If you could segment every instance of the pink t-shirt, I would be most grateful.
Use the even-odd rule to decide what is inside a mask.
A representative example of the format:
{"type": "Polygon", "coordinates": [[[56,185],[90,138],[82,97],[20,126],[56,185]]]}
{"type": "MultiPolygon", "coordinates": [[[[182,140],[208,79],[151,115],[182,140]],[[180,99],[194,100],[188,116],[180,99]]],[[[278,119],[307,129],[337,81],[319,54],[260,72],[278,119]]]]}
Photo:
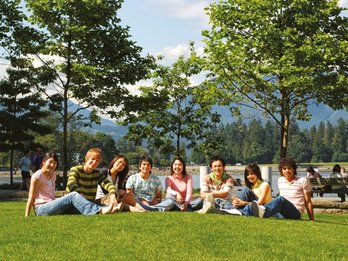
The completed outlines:
{"type": "Polygon", "coordinates": [[[51,179],[47,179],[45,175],[42,172],[40,168],[39,170],[34,173],[31,178],[32,179],[36,180],[35,179],[39,180],[39,186],[35,195],[34,196],[34,206],[49,202],[50,201],[55,200],[55,193],[54,195],[55,190],[55,186],[56,174],[54,173],[51,174],[51,179]]]}
{"type": "Polygon", "coordinates": [[[180,176],[178,177],[173,174],[172,176],[168,176],[165,181],[166,187],[166,192],[176,197],[177,193],[181,193],[180,194],[184,200],[184,201],[189,203],[192,199],[192,192],[193,188],[192,177],[191,175],[185,175],[184,177],[180,176]]]}
{"type": "Polygon", "coordinates": [[[295,176],[294,180],[290,181],[292,182],[287,181],[284,177],[279,177],[278,182],[279,194],[288,200],[299,210],[301,214],[304,213],[305,209],[305,202],[304,193],[307,193],[311,191],[311,187],[309,182],[307,178],[301,177],[297,177],[295,176]]]}

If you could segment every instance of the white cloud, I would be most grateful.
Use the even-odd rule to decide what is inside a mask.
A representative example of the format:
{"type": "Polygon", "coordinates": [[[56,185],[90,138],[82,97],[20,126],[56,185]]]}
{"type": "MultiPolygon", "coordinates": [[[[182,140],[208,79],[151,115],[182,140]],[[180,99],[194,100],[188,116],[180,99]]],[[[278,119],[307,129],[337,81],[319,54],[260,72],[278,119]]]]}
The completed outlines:
{"type": "Polygon", "coordinates": [[[348,0],[340,0],[339,2],[339,6],[342,7],[348,8],[348,0]]]}
{"type": "MultiPolygon", "coordinates": [[[[171,64],[177,61],[177,59],[181,56],[185,56],[183,57],[188,58],[190,54],[190,47],[188,43],[186,44],[181,43],[175,46],[168,46],[164,47],[161,51],[151,54],[155,56],[161,55],[163,58],[162,63],[165,64],[171,64]]],[[[202,43],[198,43],[197,45],[195,42],[195,49],[198,55],[202,55],[203,53],[203,47],[202,43]]]]}
{"type": "Polygon", "coordinates": [[[171,63],[175,62],[178,58],[179,56],[183,56],[188,57],[189,53],[189,45],[187,44],[178,44],[180,45],[172,46],[167,46],[162,50],[158,53],[155,55],[162,55],[164,58],[164,62],[167,63],[171,63]]]}

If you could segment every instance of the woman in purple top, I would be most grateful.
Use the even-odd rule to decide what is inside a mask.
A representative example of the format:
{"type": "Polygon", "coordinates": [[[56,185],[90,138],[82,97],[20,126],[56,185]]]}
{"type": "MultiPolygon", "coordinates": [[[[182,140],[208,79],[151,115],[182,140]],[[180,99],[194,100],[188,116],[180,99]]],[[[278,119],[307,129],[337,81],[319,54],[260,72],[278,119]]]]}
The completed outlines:
{"type": "Polygon", "coordinates": [[[165,181],[166,187],[166,198],[174,200],[174,205],[173,210],[186,211],[193,211],[197,210],[201,208],[203,203],[202,199],[200,197],[193,200],[192,201],[193,184],[192,180],[192,176],[187,174],[186,167],[184,160],[180,156],[173,159],[171,166],[171,176],[168,176],[165,181]]]}

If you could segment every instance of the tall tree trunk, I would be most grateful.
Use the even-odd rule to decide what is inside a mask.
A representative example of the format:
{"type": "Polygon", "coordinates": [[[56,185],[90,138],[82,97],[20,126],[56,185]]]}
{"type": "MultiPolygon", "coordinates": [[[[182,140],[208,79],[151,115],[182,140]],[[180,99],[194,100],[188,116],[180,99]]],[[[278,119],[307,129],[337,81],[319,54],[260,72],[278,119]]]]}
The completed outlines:
{"type": "Polygon", "coordinates": [[[64,187],[66,187],[67,178],[68,166],[68,105],[67,88],[65,88],[64,95],[64,106],[63,111],[64,109],[63,116],[63,177],[64,187]]]}
{"type": "Polygon", "coordinates": [[[68,107],[68,94],[70,82],[71,72],[71,63],[70,59],[71,49],[72,44],[71,43],[71,36],[69,33],[68,38],[68,47],[67,64],[67,68],[66,75],[67,79],[66,83],[64,87],[64,92],[63,123],[63,163],[64,161],[63,170],[63,184],[64,188],[66,187],[67,179],[68,167],[68,124],[69,120],[68,107]]]}
{"type": "Polygon", "coordinates": [[[14,143],[12,140],[11,144],[10,157],[10,184],[13,185],[13,163],[14,147],[14,143]]]}
{"type": "Polygon", "coordinates": [[[280,158],[282,158],[286,157],[287,153],[288,141],[289,130],[290,120],[290,115],[285,113],[281,115],[281,124],[282,122],[281,129],[281,141],[280,154],[280,158]]]}
{"type": "Polygon", "coordinates": [[[179,123],[177,136],[176,147],[176,156],[180,156],[180,142],[181,128],[181,124],[179,123]]]}

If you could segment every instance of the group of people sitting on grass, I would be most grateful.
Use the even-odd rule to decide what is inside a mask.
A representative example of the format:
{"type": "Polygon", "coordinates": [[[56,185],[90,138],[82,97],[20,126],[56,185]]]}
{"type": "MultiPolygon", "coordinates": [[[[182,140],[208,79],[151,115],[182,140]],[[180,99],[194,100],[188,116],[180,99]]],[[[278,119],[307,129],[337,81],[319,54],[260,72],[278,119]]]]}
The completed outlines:
{"type": "Polygon", "coordinates": [[[269,184],[262,180],[259,165],[252,163],[247,165],[244,172],[245,186],[237,196],[233,195],[234,178],[225,172],[226,163],[223,158],[216,156],[212,157],[210,161],[211,173],[207,175],[201,183],[201,191],[200,196],[193,198],[193,185],[192,176],[187,173],[184,160],[180,157],[174,158],[171,164],[171,175],[166,177],[165,184],[166,196],[162,195],[163,190],[160,178],[150,173],[154,164],[149,156],[143,156],[139,162],[139,173],[128,176],[129,166],[127,158],[122,155],[116,156],[110,163],[106,173],[101,173],[97,168],[102,160],[102,150],[93,147],[87,152],[84,164],[70,168],[66,189],[67,194],[59,198],[55,199],[55,184],[56,176],[55,171],[58,166],[58,156],[52,152],[46,154],[42,161],[41,168],[32,175],[28,199],[25,212],[27,218],[33,208],[37,216],[80,213],[86,215],[117,213],[125,211],[135,212],[158,211],[184,211],[197,212],[201,214],[212,213],[241,215],[267,218],[272,217],[292,219],[301,219],[301,215],[306,209],[310,220],[314,220],[313,208],[310,195],[311,190],[309,182],[306,178],[297,177],[296,168],[296,162],[291,158],[284,158],[280,160],[279,169],[281,176],[278,181],[279,191],[279,196],[272,199],[271,190],[269,184]]]}

